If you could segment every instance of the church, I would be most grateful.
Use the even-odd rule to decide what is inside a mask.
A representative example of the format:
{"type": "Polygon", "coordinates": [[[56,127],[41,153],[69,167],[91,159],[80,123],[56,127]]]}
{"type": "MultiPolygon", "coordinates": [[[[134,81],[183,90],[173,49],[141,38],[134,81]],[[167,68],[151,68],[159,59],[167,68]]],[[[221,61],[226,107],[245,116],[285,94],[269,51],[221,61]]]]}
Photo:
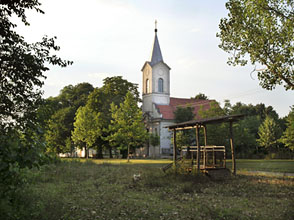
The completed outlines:
{"type": "Polygon", "coordinates": [[[146,61],[141,69],[142,73],[142,97],[143,102],[142,109],[144,116],[146,125],[149,132],[156,134],[160,137],[160,146],[148,146],[146,154],[150,157],[163,157],[170,156],[173,151],[173,146],[171,143],[171,132],[165,127],[174,124],[174,112],[177,107],[187,107],[188,105],[194,109],[194,114],[196,118],[199,118],[198,112],[201,107],[204,111],[210,108],[211,102],[216,102],[213,100],[205,100],[181,98],[175,98],[170,96],[170,81],[172,78],[170,66],[164,62],[157,34],[157,28],[155,24],[155,34],[150,61],[146,61]]]}

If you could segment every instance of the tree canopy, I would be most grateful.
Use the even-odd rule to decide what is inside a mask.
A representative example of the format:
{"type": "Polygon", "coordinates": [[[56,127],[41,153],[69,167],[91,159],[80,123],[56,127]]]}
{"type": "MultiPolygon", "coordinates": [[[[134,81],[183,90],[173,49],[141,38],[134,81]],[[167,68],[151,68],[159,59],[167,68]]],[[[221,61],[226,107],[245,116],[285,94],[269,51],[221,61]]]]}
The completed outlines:
{"type": "Polygon", "coordinates": [[[175,122],[177,123],[193,120],[195,118],[194,111],[193,113],[194,109],[194,108],[190,106],[185,106],[187,107],[177,107],[175,111],[173,112],[174,114],[175,122]]]}
{"type": "Polygon", "coordinates": [[[286,147],[293,151],[294,151],[294,106],[292,106],[291,110],[286,120],[287,120],[287,127],[283,134],[283,135],[280,140],[286,147]]]}
{"type": "Polygon", "coordinates": [[[261,65],[261,68],[255,68],[261,86],[266,89],[271,90],[277,85],[283,84],[286,90],[294,90],[294,1],[290,0],[230,0],[226,3],[226,7],[229,11],[228,18],[221,19],[219,27],[220,31],[217,35],[221,41],[219,47],[225,51],[231,54],[227,64],[240,65],[246,65],[249,61],[254,65],[261,65]]]}
{"type": "Polygon", "coordinates": [[[38,0],[1,0],[0,3],[0,145],[0,197],[1,211],[5,210],[6,214],[1,212],[2,219],[21,219],[17,214],[19,211],[19,207],[10,208],[19,202],[18,194],[26,182],[28,169],[41,165],[49,161],[48,154],[45,154],[45,147],[40,134],[39,121],[45,118],[44,114],[37,118],[37,110],[42,101],[42,92],[41,88],[44,83],[45,75],[45,71],[49,70],[48,64],[65,67],[73,62],[62,59],[53,53],[61,49],[55,43],[56,36],[52,38],[45,36],[38,42],[32,43],[26,42],[23,36],[19,35],[15,30],[15,18],[20,18],[25,25],[29,25],[26,16],[26,10],[36,10],[37,12],[44,13],[39,7],[41,5],[38,0]]]}
{"type": "Polygon", "coordinates": [[[136,99],[135,98],[130,91],[126,95],[123,103],[121,103],[119,107],[112,103],[111,108],[112,118],[111,123],[109,127],[111,134],[108,138],[110,142],[114,143],[114,145],[119,146],[118,149],[123,150],[128,150],[127,157],[129,161],[129,157],[130,149],[133,148],[133,149],[143,145],[148,138],[148,134],[143,121],[143,115],[141,109],[137,105],[136,99]]]}
{"type": "Polygon", "coordinates": [[[257,140],[257,141],[259,145],[268,149],[274,149],[276,146],[277,148],[278,140],[281,134],[280,129],[276,123],[275,123],[274,119],[268,116],[267,116],[262,124],[260,125],[258,133],[259,137],[257,140]]]}
{"type": "Polygon", "coordinates": [[[39,8],[40,4],[38,1],[22,0],[16,1],[1,1],[0,8],[0,80],[1,84],[0,95],[0,125],[2,130],[10,125],[24,126],[34,121],[35,112],[37,107],[41,100],[42,91],[39,89],[42,87],[45,77],[44,72],[50,69],[45,65],[48,64],[57,65],[64,67],[72,63],[72,62],[63,60],[51,52],[53,51],[57,51],[61,48],[55,44],[56,37],[50,38],[45,35],[40,42],[32,43],[27,43],[22,36],[21,36],[14,31],[16,24],[12,23],[11,20],[12,16],[15,15],[20,18],[26,25],[30,25],[26,18],[25,11],[28,9],[34,9],[38,12],[44,13],[39,8]]]}
{"type": "Polygon", "coordinates": [[[208,98],[204,93],[200,93],[198,94],[193,98],[192,99],[206,100],[208,100],[208,98]]]}
{"type": "Polygon", "coordinates": [[[88,149],[93,146],[97,138],[100,134],[101,132],[99,128],[99,124],[100,120],[99,119],[100,113],[96,113],[90,109],[89,109],[88,105],[83,107],[82,106],[77,110],[74,125],[74,129],[72,132],[72,138],[75,143],[80,143],[80,142],[84,143],[85,151],[86,152],[85,157],[88,157],[88,149]]]}

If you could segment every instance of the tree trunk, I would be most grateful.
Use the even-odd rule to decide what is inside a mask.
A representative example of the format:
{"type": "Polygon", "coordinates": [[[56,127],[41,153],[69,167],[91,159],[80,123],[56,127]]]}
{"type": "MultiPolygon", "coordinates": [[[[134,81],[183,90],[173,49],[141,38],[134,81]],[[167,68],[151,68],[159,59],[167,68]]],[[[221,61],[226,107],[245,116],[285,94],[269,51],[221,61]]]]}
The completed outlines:
{"type": "Polygon", "coordinates": [[[127,161],[128,163],[129,161],[129,157],[130,151],[130,147],[128,146],[127,161]]]}
{"type": "Polygon", "coordinates": [[[97,158],[99,159],[103,159],[103,153],[101,145],[99,148],[98,146],[97,153],[97,158]]]}
{"type": "Polygon", "coordinates": [[[88,159],[88,149],[86,145],[85,148],[85,158],[88,159]]]}
{"type": "Polygon", "coordinates": [[[109,157],[112,158],[113,158],[112,152],[112,148],[113,147],[109,146],[109,157]]]}

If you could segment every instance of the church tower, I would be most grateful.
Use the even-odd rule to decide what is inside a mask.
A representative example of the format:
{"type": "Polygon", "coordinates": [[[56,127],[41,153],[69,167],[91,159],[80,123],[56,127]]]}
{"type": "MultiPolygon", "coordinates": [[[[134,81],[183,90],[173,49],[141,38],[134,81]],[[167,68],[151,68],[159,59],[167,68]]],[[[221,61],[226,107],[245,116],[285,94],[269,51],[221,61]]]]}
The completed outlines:
{"type": "Polygon", "coordinates": [[[143,93],[143,112],[147,112],[151,113],[152,118],[153,116],[153,104],[164,105],[169,105],[170,101],[170,67],[165,63],[164,63],[159,43],[157,35],[157,21],[155,21],[155,35],[154,40],[151,57],[151,61],[146,61],[141,71],[143,72],[143,82],[142,86],[143,90],[142,95],[143,93]]]}

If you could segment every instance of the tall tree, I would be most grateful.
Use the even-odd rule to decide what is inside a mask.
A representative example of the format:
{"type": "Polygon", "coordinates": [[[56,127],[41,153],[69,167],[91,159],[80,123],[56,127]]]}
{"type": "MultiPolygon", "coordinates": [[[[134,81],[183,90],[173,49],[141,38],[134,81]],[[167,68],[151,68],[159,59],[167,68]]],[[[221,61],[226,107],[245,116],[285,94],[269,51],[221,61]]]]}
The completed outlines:
{"type": "Polygon", "coordinates": [[[22,127],[30,123],[34,124],[35,120],[35,115],[37,107],[41,100],[42,92],[40,89],[44,82],[45,77],[44,72],[49,70],[47,63],[64,67],[72,63],[63,60],[55,55],[52,55],[52,51],[57,51],[60,49],[55,43],[55,38],[43,37],[42,41],[30,44],[25,41],[23,37],[18,34],[14,31],[16,24],[11,21],[12,16],[18,16],[27,25],[29,25],[25,13],[27,9],[33,9],[39,12],[43,13],[39,7],[40,3],[36,0],[19,0],[15,1],[1,1],[0,5],[0,77],[0,126],[2,131],[9,126],[18,126],[22,127]]]}
{"type": "Polygon", "coordinates": [[[99,128],[100,118],[99,119],[100,114],[93,111],[87,106],[83,107],[81,107],[77,110],[74,125],[74,129],[72,133],[72,138],[75,143],[78,144],[82,142],[84,144],[85,152],[85,157],[88,158],[88,151],[90,147],[92,147],[96,140],[99,135],[100,135],[101,131],[99,128]]]}
{"type": "MultiPolygon", "coordinates": [[[[178,123],[179,123],[192,120],[195,119],[194,108],[188,105],[185,107],[177,107],[175,111],[173,112],[174,114],[175,122],[178,123]]],[[[186,146],[190,145],[193,140],[195,140],[195,132],[192,130],[185,130],[183,131],[178,131],[176,135],[176,143],[178,148],[181,148],[182,146],[186,146]]]]}
{"type": "Polygon", "coordinates": [[[109,77],[104,79],[104,85],[100,88],[96,88],[90,95],[87,103],[88,107],[97,113],[100,112],[101,121],[100,122],[101,130],[102,130],[101,134],[97,139],[95,145],[98,151],[98,158],[102,158],[102,148],[109,149],[110,158],[112,156],[112,146],[106,138],[110,135],[108,127],[111,122],[112,118],[111,107],[111,103],[114,103],[114,105],[119,106],[124,100],[127,93],[130,92],[134,95],[136,102],[140,101],[139,97],[138,86],[124,79],[120,75],[115,77],[109,77]]]}
{"type": "Polygon", "coordinates": [[[267,116],[263,123],[260,125],[258,133],[259,137],[257,140],[259,146],[263,147],[269,150],[269,151],[273,150],[277,147],[278,143],[278,139],[280,138],[281,134],[280,128],[278,126],[274,120],[274,119],[268,116],[267,116]]]}
{"type": "Polygon", "coordinates": [[[41,165],[44,160],[44,150],[42,141],[39,137],[38,124],[36,116],[37,109],[42,99],[42,93],[41,88],[44,83],[45,76],[44,72],[50,69],[46,66],[49,64],[65,67],[71,63],[60,58],[52,53],[60,49],[55,43],[56,37],[52,38],[44,37],[40,42],[32,43],[26,42],[23,37],[14,30],[16,18],[20,18],[25,25],[29,25],[26,16],[26,11],[32,9],[41,13],[45,13],[39,8],[40,4],[38,0],[2,0],[0,3],[0,145],[0,199],[1,207],[6,207],[0,210],[10,211],[10,213],[1,213],[2,219],[11,219],[17,216],[18,209],[11,209],[11,204],[18,200],[18,190],[26,181],[26,177],[25,172],[27,168],[41,165]]]}
{"type": "Polygon", "coordinates": [[[45,122],[42,123],[46,125],[45,128],[45,138],[47,143],[47,147],[49,151],[59,153],[67,153],[72,152],[74,147],[71,141],[71,135],[74,127],[73,125],[76,111],[80,106],[84,106],[86,103],[89,95],[94,89],[92,85],[88,83],[80,83],[74,86],[72,85],[66,86],[62,89],[57,97],[52,98],[48,98],[43,105],[39,109],[39,115],[44,112],[44,108],[48,111],[50,108],[48,117],[44,117],[45,122]]]}
{"type": "Polygon", "coordinates": [[[108,138],[110,142],[114,142],[116,146],[119,145],[119,150],[123,151],[127,150],[127,158],[129,162],[129,158],[130,150],[138,147],[144,144],[148,138],[148,136],[143,120],[143,115],[141,109],[137,105],[136,99],[132,93],[128,92],[123,103],[121,103],[119,109],[113,102],[111,105],[111,110],[113,121],[112,119],[109,128],[111,134],[108,138]]]}
{"type": "Polygon", "coordinates": [[[221,19],[219,27],[221,31],[217,35],[221,40],[220,48],[233,55],[228,59],[228,64],[239,65],[245,65],[250,61],[253,65],[257,64],[263,66],[259,69],[256,69],[260,85],[264,88],[271,90],[277,85],[283,84],[286,90],[294,90],[294,12],[294,1],[290,0],[230,0],[226,3],[226,7],[229,11],[228,18],[221,19]]]}
{"type": "Polygon", "coordinates": [[[294,151],[294,106],[292,106],[289,115],[287,117],[287,124],[286,122],[287,127],[283,134],[283,135],[280,140],[286,147],[293,151],[294,151]]]}
{"type": "Polygon", "coordinates": [[[71,135],[71,131],[73,130],[73,120],[75,116],[75,109],[71,107],[66,107],[68,108],[63,108],[57,111],[49,120],[47,124],[47,129],[45,134],[45,138],[47,145],[47,149],[49,152],[53,152],[58,154],[61,153],[68,153],[72,151],[72,147],[67,144],[67,139],[70,139],[71,135]]]}

